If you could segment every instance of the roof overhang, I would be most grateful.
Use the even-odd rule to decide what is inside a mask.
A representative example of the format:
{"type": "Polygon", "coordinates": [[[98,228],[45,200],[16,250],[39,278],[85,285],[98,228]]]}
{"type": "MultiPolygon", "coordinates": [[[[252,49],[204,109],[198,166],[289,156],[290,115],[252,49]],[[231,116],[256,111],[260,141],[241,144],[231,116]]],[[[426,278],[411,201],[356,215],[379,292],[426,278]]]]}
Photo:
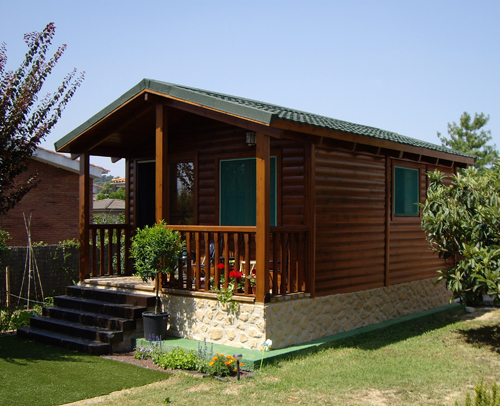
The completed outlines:
{"type": "Polygon", "coordinates": [[[248,99],[147,79],[143,80],[81,125],[55,143],[56,151],[70,153],[75,156],[85,152],[90,154],[118,158],[130,157],[137,153],[139,143],[143,142],[145,137],[153,137],[155,129],[155,106],[162,103],[168,107],[179,116],[188,113],[208,118],[253,131],[262,132],[274,137],[296,138],[319,145],[329,145],[323,140],[336,140],[422,155],[444,159],[466,165],[474,163],[474,157],[439,146],[371,127],[346,122],[248,99]]]}

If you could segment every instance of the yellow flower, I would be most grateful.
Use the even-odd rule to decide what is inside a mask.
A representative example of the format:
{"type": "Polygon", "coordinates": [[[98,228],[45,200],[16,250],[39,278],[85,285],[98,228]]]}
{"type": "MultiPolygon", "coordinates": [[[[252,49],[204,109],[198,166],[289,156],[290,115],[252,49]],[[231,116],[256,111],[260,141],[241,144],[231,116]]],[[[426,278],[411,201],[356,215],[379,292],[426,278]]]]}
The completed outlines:
{"type": "Polygon", "coordinates": [[[213,361],[217,361],[218,359],[218,357],[213,357],[213,361]]]}
{"type": "Polygon", "coordinates": [[[213,366],[214,364],[214,362],[210,362],[209,365],[209,366],[213,366]]]}

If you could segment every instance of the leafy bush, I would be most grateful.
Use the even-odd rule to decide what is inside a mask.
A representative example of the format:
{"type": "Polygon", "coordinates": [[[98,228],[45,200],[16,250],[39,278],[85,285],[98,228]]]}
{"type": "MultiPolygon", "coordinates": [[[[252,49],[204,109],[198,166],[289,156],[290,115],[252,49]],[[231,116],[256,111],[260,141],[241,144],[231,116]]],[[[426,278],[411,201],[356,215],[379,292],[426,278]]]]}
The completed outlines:
{"type": "Polygon", "coordinates": [[[41,315],[41,307],[35,305],[35,308],[31,310],[26,310],[22,308],[11,307],[0,310],[0,331],[4,331],[15,330],[22,327],[28,326],[30,321],[30,317],[37,317],[41,315]]]}
{"type": "MultiPolygon", "coordinates": [[[[475,395],[474,404],[469,393],[467,393],[465,402],[465,406],[500,406],[500,391],[498,386],[494,382],[492,385],[490,390],[488,390],[488,385],[481,381],[475,388],[475,395]]],[[[458,406],[458,401],[454,404],[458,406]]]]}
{"type": "Polygon", "coordinates": [[[178,347],[169,352],[153,353],[151,357],[154,363],[163,368],[172,370],[176,369],[193,370],[197,370],[197,365],[198,357],[196,351],[192,350],[188,352],[181,348],[178,347]]]}
{"type": "Polygon", "coordinates": [[[422,211],[422,227],[433,250],[446,260],[449,268],[438,271],[441,275],[438,280],[445,280],[448,289],[452,291],[455,298],[459,298],[469,305],[475,305],[482,302],[482,292],[495,296],[495,301],[500,301],[500,167],[496,166],[479,173],[473,166],[456,175],[448,176],[438,171],[428,173],[430,183],[425,204],[420,204],[422,211]],[[451,178],[451,183],[446,186],[446,178],[451,178]]]}

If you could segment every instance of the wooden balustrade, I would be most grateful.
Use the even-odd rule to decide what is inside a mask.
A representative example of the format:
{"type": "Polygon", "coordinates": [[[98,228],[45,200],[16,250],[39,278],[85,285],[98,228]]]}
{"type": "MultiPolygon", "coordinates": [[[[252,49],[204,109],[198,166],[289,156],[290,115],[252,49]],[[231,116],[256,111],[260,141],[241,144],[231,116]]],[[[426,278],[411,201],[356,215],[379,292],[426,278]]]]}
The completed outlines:
{"type": "Polygon", "coordinates": [[[129,226],[124,224],[89,224],[90,238],[90,273],[91,277],[129,274],[127,264],[128,264],[130,240],[129,226]]]}
{"type": "MultiPolygon", "coordinates": [[[[253,274],[257,278],[269,278],[269,296],[274,296],[309,291],[308,231],[306,227],[271,227],[269,263],[263,270],[256,265],[256,227],[202,226],[182,226],[168,225],[171,229],[179,231],[185,243],[185,248],[177,270],[174,274],[164,276],[161,281],[164,287],[183,290],[210,292],[214,289],[227,288],[231,280],[230,274],[233,270],[241,273],[245,277],[234,281],[234,296],[255,296],[249,276],[253,274]]],[[[131,274],[128,270],[130,238],[130,226],[122,224],[93,224],[89,226],[90,232],[90,273],[92,277],[131,274]]]]}
{"type": "Polygon", "coordinates": [[[270,295],[284,295],[289,293],[304,292],[308,291],[308,239],[306,227],[271,227],[271,244],[269,265],[263,269],[257,269],[255,258],[255,227],[193,226],[167,226],[172,229],[179,231],[186,244],[183,258],[176,273],[164,278],[163,285],[170,288],[209,292],[216,288],[228,287],[230,280],[230,274],[233,270],[241,272],[245,278],[234,281],[234,295],[251,296],[255,294],[249,276],[253,273],[256,278],[269,278],[270,295]]]}

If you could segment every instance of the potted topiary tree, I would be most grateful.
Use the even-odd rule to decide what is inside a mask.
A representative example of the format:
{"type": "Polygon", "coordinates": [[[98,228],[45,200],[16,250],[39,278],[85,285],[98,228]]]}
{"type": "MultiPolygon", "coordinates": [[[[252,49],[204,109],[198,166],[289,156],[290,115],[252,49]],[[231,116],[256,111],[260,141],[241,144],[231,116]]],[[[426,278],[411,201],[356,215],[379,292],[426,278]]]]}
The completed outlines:
{"type": "Polygon", "coordinates": [[[166,328],[169,315],[165,312],[161,312],[161,304],[159,296],[160,287],[160,283],[159,279],[160,273],[166,274],[173,273],[178,266],[182,253],[182,249],[184,245],[179,232],[166,228],[166,222],[162,221],[152,226],[146,226],[142,229],[138,228],[135,235],[132,239],[130,251],[131,257],[135,259],[136,276],[140,276],[144,282],[154,281],[156,295],[155,312],[143,312],[144,330],[144,335],[148,340],[151,335],[164,337],[166,333],[166,328]]]}

